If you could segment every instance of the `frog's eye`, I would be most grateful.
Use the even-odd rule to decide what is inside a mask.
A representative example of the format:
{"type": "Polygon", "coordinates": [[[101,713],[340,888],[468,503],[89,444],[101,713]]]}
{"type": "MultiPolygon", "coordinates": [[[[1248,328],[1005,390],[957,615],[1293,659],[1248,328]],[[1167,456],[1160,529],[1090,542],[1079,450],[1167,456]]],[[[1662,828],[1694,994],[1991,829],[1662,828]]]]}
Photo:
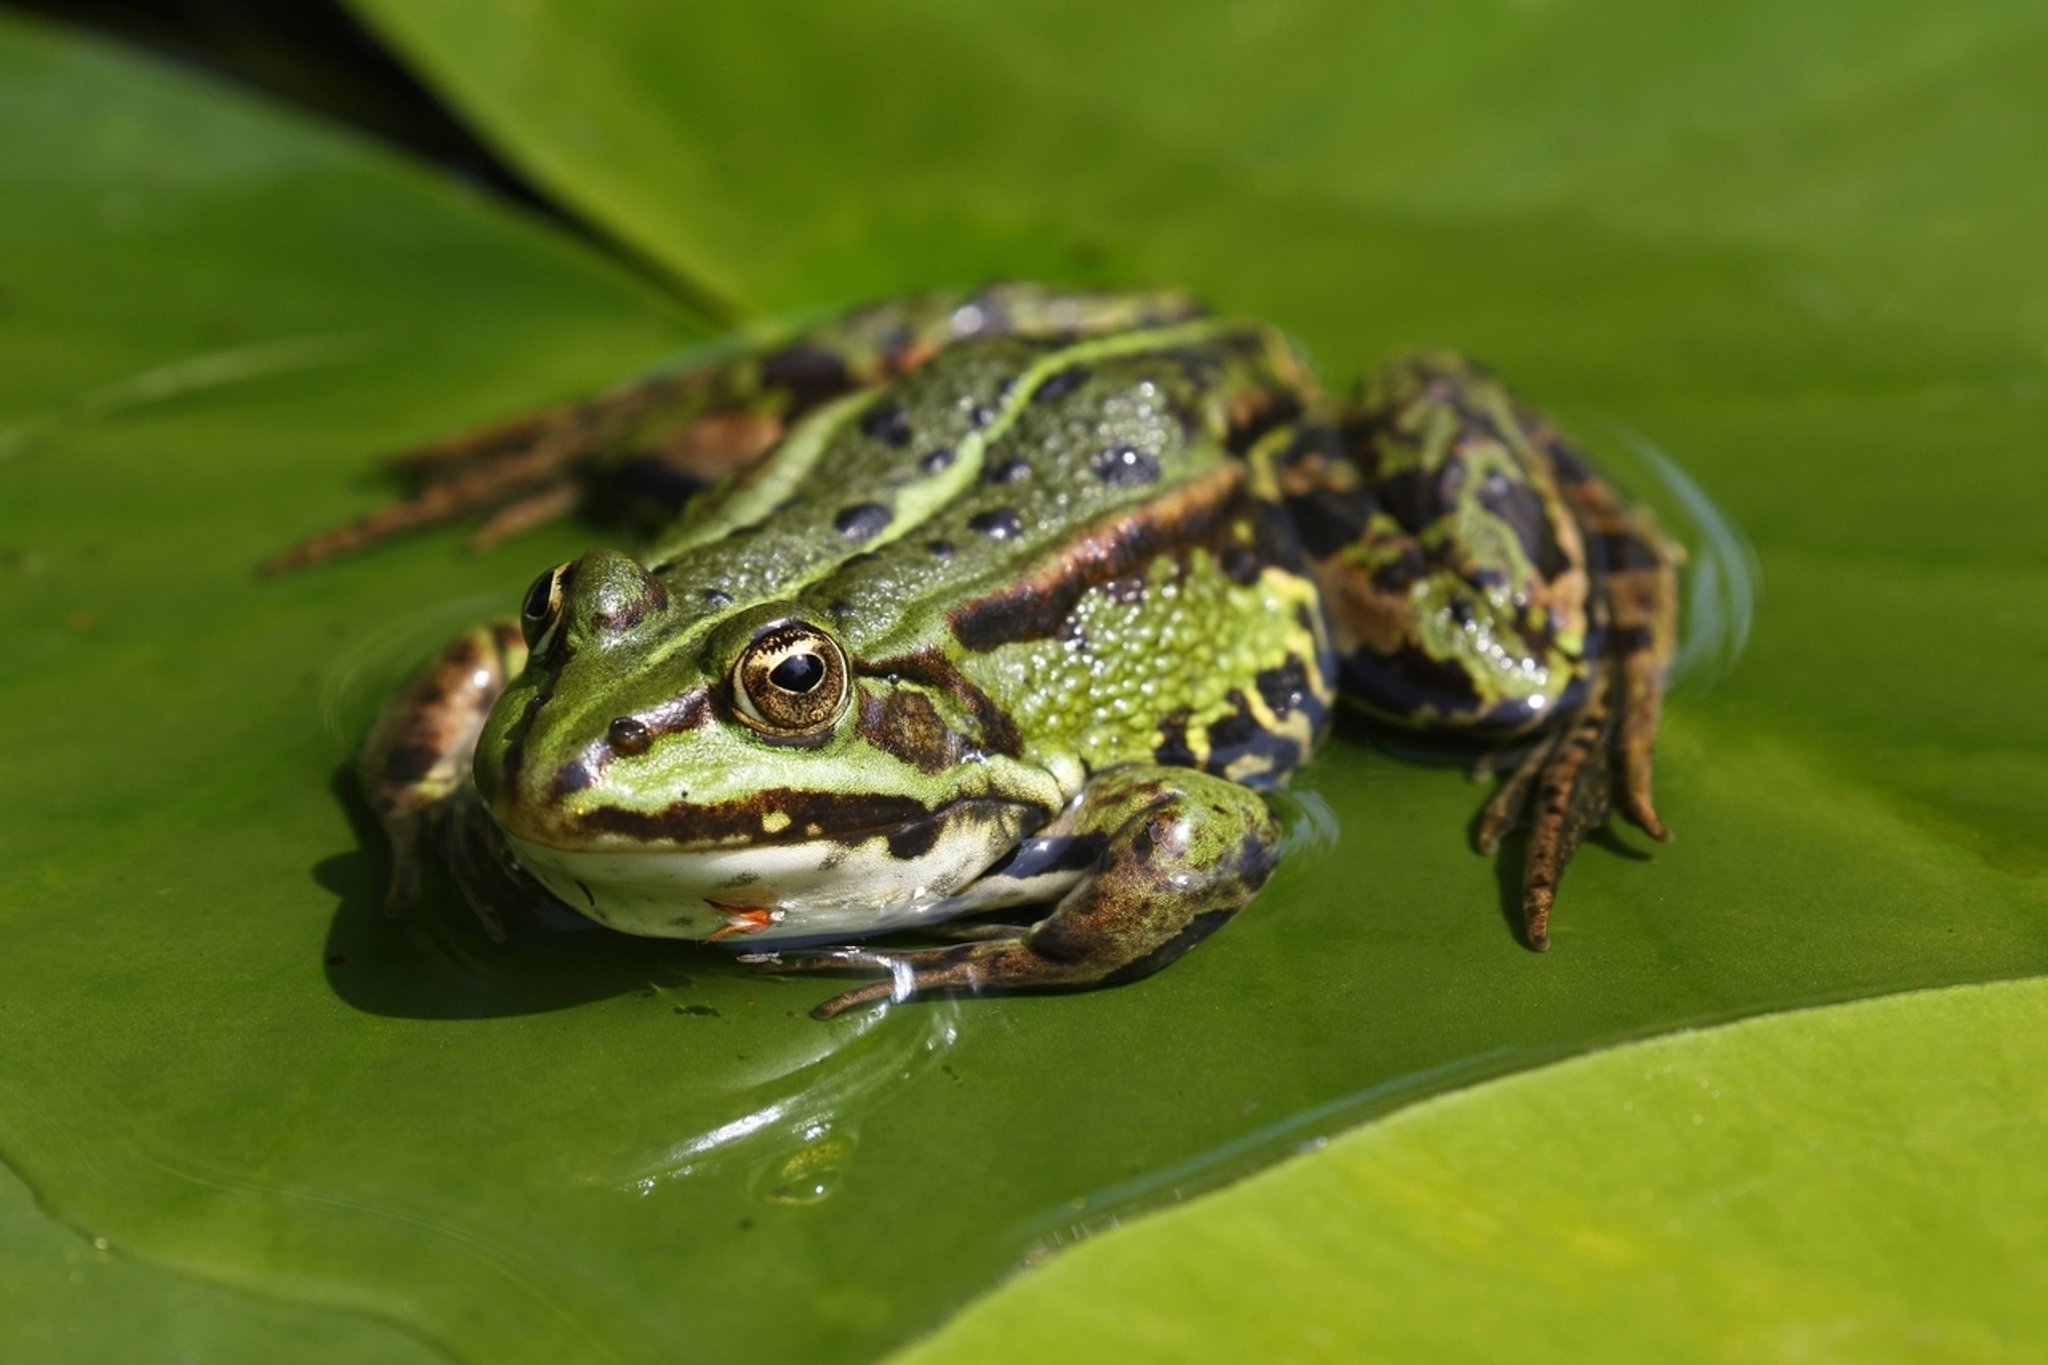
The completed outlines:
{"type": "Polygon", "coordinates": [[[566,595],[573,569],[573,563],[563,563],[539,575],[526,592],[521,609],[521,628],[530,652],[538,656],[551,643],[562,619],[566,595]]]}
{"type": "Polygon", "coordinates": [[[743,720],[756,729],[772,735],[802,737],[820,734],[834,724],[845,710],[849,696],[848,672],[842,648],[829,635],[801,621],[770,627],[744,650],[733,668],[732,685],[735,708],[743,720]]]}

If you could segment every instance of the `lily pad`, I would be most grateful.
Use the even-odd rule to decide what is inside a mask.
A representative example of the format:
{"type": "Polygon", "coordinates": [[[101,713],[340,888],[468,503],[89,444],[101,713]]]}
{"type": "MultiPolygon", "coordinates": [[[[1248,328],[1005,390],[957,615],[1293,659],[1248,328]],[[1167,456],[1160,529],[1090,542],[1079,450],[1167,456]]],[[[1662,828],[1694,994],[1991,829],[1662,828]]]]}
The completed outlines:
{"type": "Polygon", "coordinates": [[[303,1307],[373,1319],[464,1359],[865,1359],[930,1327],[1033,1251],[1226,1178],[1415,1097],[1630,1037],[1803,1003],[2048,970],[2048,720],[2031,699],[2048,632],[2039,459],[2046,188],[2035,178],[2043,27],[2028,8],[1875,6],[1814,26],[1763,5],[1682,19],[1600,4],[1496,12],[1235,7],[1166,41],[1107,7],[993,19],[888,6],[794,22],[666,7],[435,4],[368,10],[508,150],[568,200],[716,292],[775,309],[1006,272],[1180,279],[1303,334],[1335,377],[1399,341],[1441,340],[1487,355],[1627,469],[1694,549],[1692,670],[1671,706],[1660,792],[1680,840],[1647,860],[1595,846],[1573,866],[1547,958],[1515,946],[1495,870],[1465,847],[1476,789],[1345,737],[1298,789],[1289,861],[1252,911],[1175,969],[1136,987],[1075,997],[959,1001],[813,1023],[814,986],[746,976],[714,952],[563,930],[495,948],[452,912],[393,926],[377,913],[382,856],[358,825],[344,770],[351,740],[393,674],[590,537],[567,526],[473,559],[443,535],[279,583],[250,572],[267,552],[376,499],[371,454],[611,380],[706,336],[692,317],[576,244],[384,150],[50,28],[1,25],[0,581],[9,584],[0,737],[16,760],[0,836],[0,917],[10,981],[0,1012],[0,1151],[50,1214],[124,1258],[303,1307]],[[1765,586],[1741,657],[1748,559],[1730,522],[1753,541],[1765,586]]]}
{"type": "Polygon", "coordinates": [[[932,1340],[895,1358],[903,1363],[1061,1359],[1498,1361],[1509,1342],[1518,1361],[2004,1361],[2039,1358],[2048,1330],[2048,986],[2039,980],[1916,994],[1782,1015],[1630,1045],[1426,1102],[1232,1188],[1077,1247],[965,1312],[932,1340]]]}

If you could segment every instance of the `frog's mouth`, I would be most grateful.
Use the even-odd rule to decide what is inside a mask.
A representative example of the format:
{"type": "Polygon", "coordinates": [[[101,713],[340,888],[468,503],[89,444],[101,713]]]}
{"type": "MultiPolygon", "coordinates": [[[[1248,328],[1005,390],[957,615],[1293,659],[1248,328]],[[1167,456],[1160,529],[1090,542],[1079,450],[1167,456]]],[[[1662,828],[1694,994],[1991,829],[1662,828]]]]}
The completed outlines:
{"type": "MultiPolygon", "coordinates": [[[[500,825],[500,833],[517,863],[564,903],[608,927],[645,936],[696,939],[859,936],[918,924],[1048,817],[1035,803],[980,796],[954,801],[931,812],[914,803],[911,817],[833,828],[783,809],[781,820],[755,812],[749,833],[723,832],[682,842],[671,837],[637,842],[614,822],[594,818],[587,843],[565,848],[553,831],[537,839],[500,825]]],[[[701,835],[730,823],[709,811],[690,832],[701,835]]],[[[672,821],[664,832],[672,836],[685,831],[672,821]]]]}

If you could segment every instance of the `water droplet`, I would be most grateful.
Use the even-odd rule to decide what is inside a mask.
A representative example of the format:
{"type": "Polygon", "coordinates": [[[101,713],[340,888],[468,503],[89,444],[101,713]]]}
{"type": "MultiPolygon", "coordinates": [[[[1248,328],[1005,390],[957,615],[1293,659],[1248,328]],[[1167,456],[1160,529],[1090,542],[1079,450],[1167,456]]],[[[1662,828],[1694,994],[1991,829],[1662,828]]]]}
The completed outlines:
{"type": "Polygon", "coordinates": [[[855,1145],[852,1136],[824,1134],[795,1150],[770,1159],[757,1170],[752,1186],[753,1193],[764,1202],[795,1207],[815,1205],[823,1201],[833,1193],[851,1160],[855,1145]]]}

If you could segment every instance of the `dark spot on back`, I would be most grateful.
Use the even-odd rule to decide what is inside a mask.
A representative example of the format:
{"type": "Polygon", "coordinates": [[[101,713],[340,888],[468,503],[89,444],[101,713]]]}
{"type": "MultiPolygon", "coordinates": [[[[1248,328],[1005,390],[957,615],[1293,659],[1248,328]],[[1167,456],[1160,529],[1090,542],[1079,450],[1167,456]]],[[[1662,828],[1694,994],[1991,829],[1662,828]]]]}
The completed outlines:
{"type": "Polygon", "coordinates": [[[1240,586],[1248,586],[1260,577],[1262,566],[1258,554],[1247,545],[1231,545],[1223,550],[1219,557],[1220,567],[1230,581],[1240,586]]]}
{"type": "Polygon", "coordinates": [[[1463,480],[1463,463],[1452,457],[1439,470],[1403,469],[1380,481],[1378,502],[1407,532],[1416,533],[1448,512],[1455,499],[1455,489],[1463,480]]]}
{"type": "Polygon", "coordinates": [[[800,411],[851,388],[851,381],[844,362],[837,354],[806,343],[799,343],[764,358],[761,368],[762,381],[768,386],[788,391],[792,395],[794,411],[800,411]]]}
{"type": "Polygon", "coordinates": [[[709,605],[715,607],[723,607],[731,604],[733,599],[729,593],[713,587],[702,591],[702,599],[709,605]]]}
{"type": "Polygon", "coordinates": [[[1162,474],[1158,455],[1129,446],[1120,445],[1106,448],[1091,456],[1091,470],[1104,482],[1117,487],[1136,487],[1154,484],[1162,474]]]}
{"type": "Polygon", "coordinates": [[[920,471],[926,475],[936,475],[951,466],[957,454],[953,446],[945,445],[937,447],[922,457],[919,463],[920,471]]]}
{"type": "Polygon", "coordinates": [[[874,502],[864,502],[847,506],[838,512],[834,520],[835,527],[842,536],[854,544],[863,544],[887,527],[893,518],[893,511],[886,505],[874,502]]]}
{"type": "Polygon", "coordinates": [[[950,540],[936,539],[926,543],[926,547],[931,554],[942,561],[951,559],[955,553],[955,547],[950,540]]]}
{"type": "Polygon", "coordinates": [[[913,434],[913,428],[908,415],[900,405],[893,402],[883,402],[870,407],[860,418],[860,429],[866,435],[892,448],[902,448],[908,444],[913,434]]]}
{"type": "Polygon", "coordinates": [[[1060,401],[1083,384],[1091,376],[1088,366],[1075,364],[1056,372],[1041,383],[1031,396],[1032,403],[1050,403],[1060,401]]]}
{"type": "Polygon", "coordinates": [[[985,466],[982,476],[984,483],[1001,485],[1021,483],[1030,480],[1033,470],[1026,459],[1013,457],[985,466]]]}
{"type": "Polygon", "coordinates": [[[1014,539],[1022,533],[1022,523],[1016,511],[1010,508],[997,508],[974,515],[968,522],[970,529],[999,541],[1014,539]]]}
{"type": "Polygon", "coordinates": [[[1360,491],[1317,490],[1285,498],[1286,512],[1296,528],[1304,547],[1314,559],[1326,559],[1364,535],[1371,511],[1370,496],[1360,491]]]}
{"type": "Polygon", "coordinates": [[[1290,654],[1280,666],[1263,671],[1256,675],[1255,683],[1263,700],[1276,717],[1285,719],[1309,696],[1309,682],[1304,664],[1299,656],[1290,654]]]}
{"type": "Polygon", "coordinates": [[[1160,741],[1154,751],[1154,757],[1159,763],[1172,766],[1194,766],[1197,758],[1187,742],[1188,713],[1184,710],[1177,710],[1160,721],[1160,741]]]}
{"type": "Polygon", "coordinates": [[[1226,762],[1230,754],[1225,751],[1242,750],[1263,734],[1263,729],[1251,712],[1246,698],[1240,689],[1231,689],[1227,698],[1235,708],[1232,713],[1211,723],[1208,728],[1212,766],[1226,762]]]}

